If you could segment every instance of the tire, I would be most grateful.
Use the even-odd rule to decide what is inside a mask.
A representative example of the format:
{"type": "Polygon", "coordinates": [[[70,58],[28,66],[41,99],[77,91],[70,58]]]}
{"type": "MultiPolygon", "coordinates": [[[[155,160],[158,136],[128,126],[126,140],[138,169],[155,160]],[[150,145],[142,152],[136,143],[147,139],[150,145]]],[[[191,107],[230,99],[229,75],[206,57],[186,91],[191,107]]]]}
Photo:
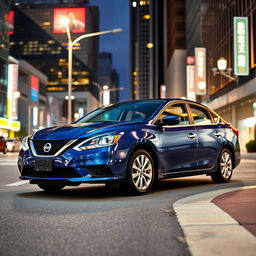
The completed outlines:
{"type": "Polygon", "coordinates": [[[6,154],[7,152],[7,147],[5,147],[3,151],[3,154],[6,154]]]}
{"type": "Polygon", "coordinates": [[[133,194],[143,194],[147,193],[151,189],[155,179],[155,166],[153,160],[151,156],[147,151],[143,150],[136,150],[132,155],[129,160],[127,171],[126,185],[128,189],[128,191],[132,193],[133,194]]]}
{"type": "Polygon", "coordinates": [[[37,184],[39,188],[40,188],[45,191],[49,193],[55,193],[61,190],[66,186],[64,185],[51,185],[37,184]]]}
{"type": "Polygon", "coordinates": [[[231,178],[233,171],[233,161],[231,152],[227,149],[223,149],[220,154],[218,160],[218,167],[217,172],[213,173],[211,176],[212,180],[216,183],[228,183],[231,178]]]}

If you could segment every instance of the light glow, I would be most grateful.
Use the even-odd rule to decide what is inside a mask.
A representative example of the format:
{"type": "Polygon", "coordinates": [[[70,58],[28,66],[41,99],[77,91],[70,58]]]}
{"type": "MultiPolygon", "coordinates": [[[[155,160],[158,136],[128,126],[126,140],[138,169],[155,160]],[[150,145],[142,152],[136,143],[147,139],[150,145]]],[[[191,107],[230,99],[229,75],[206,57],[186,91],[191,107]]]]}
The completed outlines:
{"type": "Polygon", "coordinates": [[[220,71],[225,71],[227,68],[227,62],[225,58],[221,57],[217,62],[217,66],[220,71]]]}

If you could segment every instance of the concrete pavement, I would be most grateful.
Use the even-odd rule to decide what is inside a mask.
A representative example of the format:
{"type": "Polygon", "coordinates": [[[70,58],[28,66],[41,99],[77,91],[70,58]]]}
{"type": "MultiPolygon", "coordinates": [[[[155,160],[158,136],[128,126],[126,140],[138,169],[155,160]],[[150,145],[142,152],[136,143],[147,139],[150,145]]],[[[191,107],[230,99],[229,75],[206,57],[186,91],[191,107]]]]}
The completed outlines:
{"type": "Polygon", "coordinates": [[[8,163],[0,167],[1,178],[0,183],[0,255],[38,256],[43,255],[119,255],[173,255],[207,255],[254,255],[255,249],[254,243],[255,237],[227,213],[212,202],[215,197],[227,192],[237,191],[242,186],[256,186],[256,175],[255,171],[256,161],[252,159],[243,160],[234,173],[231,182],[224,184],[213,184],[210,178],[206,176],[198,176],[166,180],[159,183],[157,187],[150,193],[144,196],[134,197],[128,197],[122,194],[116,189],[105,188],[101,185],[83,185],[77,188],[67,188],[57,195],[50,195],[38,189],[35,185],[25,184],[18,184],[18,171],[15,165],[17,155],[10,153],[6,155],[0,155],[0,163],[8,163]],[[187,222],[193,220],[193,224],[186,223],[179,226],[180,215],[177,210],[173,211],[172,206],[179,199],[190,196],[195,194],[197,206],[195,210],[185,210],[191,216],[184,218],[187,222]],[[208,204],[212,207],[208,215],[204,211],[208,204]],[[206,199],[202,197],[202,192],[206,195],[211,196],[206,199]],[[222,190],[226,188],[232,188],[232,190],[222,190]],[[232,227],[232,233],[228,230],[232,227]],[[12,183],[12,186],[5,186],[12,183]],[[207,224],[209,220],[213,222],[207,224]]]}
{"type": "Polygon", "coordinates": [[[195,256],[216,256],[214,255],[225,256],[229,255],[238,256],[251,256],[255,255],[256,247],[256,239],[253,231],[255,231],[256,217],[255,211],[256,207],[256,201],[255,196],[256,186],[249,186],[245,187],[231,188],[197,194],[176,201],[173,206],[185,236],[185,238],[189,247],[191,254],[195,256]]]}

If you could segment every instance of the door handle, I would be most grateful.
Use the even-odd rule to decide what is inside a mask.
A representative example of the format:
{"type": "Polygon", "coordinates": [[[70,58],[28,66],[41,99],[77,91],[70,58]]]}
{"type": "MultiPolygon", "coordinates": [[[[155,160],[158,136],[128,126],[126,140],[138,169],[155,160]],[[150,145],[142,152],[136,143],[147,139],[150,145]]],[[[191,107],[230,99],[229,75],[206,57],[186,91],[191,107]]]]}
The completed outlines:
{"type": "Polygon", "coordinates": [[[189,135],[187,137],[191,139],[195,139],[196,137],[196,135],[192,133],[189,133],[189,135]]]}
{"type": "Polygon", "coordinates": [[[222,135],[218,130],[215,134],[216,137],[221,137],[222,135]]]}

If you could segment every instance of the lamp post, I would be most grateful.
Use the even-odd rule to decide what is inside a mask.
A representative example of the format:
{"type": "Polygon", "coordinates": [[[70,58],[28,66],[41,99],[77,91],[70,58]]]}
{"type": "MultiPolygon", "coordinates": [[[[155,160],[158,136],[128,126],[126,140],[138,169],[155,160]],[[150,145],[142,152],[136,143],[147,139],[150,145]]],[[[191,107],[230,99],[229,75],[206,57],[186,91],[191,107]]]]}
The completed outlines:
{"type": "Polygon", "coordinates": [[[87,38],[95,36],[97,36],[110,33],[119,33],[123,31],[122,29],[115,29],[104,31],[97,32],[93,33],[85,34],[78,37],[73,41],[72,42],[71,34],[69,26],[69,20],[64,18],[61,21],[61,22],[65,27],[67,33],[68,41],[68,123],[71,123],[72,119],[72,106],[71,102],[72,88],[72,54],[73,46],[81,40],[87,38]]]}
{"type": "Polygon", "coordinates": [[[13,94],[14,98],[18,98],[23,100],[27,103],[28,107],[28,135],[31,135],[31,107],[32,107],[29,100],[25,97],[21,95],[20,91],[15,91],[13,94]]]}
{"type": "Polygon", "coordinates": [[[124,90],[124,87],[117,88],[113,88],[109,89],[108,85],[104,85],[103,88],[101,87],[99,83],[95,82],[91,83],[96,86],[97,86],[97,87],[99,91],[99,104],[101,108],[102,104],[102,98],[104,91],[110,91],[108,92],[119,91],[124,90]]]}
{"type": "Polygon", "coordinates": [[[227,60],[224,58],[222,57],[217,60],[217,69],[216,67],[212,68],[212,69],[214,76],[218,74],[219,74],[228,78],[231,80],[236,82],[237,84],[238,82],[238,78],[237,76],[233,77],[231,75],[232,68],[227,68],[227,60]]]}

